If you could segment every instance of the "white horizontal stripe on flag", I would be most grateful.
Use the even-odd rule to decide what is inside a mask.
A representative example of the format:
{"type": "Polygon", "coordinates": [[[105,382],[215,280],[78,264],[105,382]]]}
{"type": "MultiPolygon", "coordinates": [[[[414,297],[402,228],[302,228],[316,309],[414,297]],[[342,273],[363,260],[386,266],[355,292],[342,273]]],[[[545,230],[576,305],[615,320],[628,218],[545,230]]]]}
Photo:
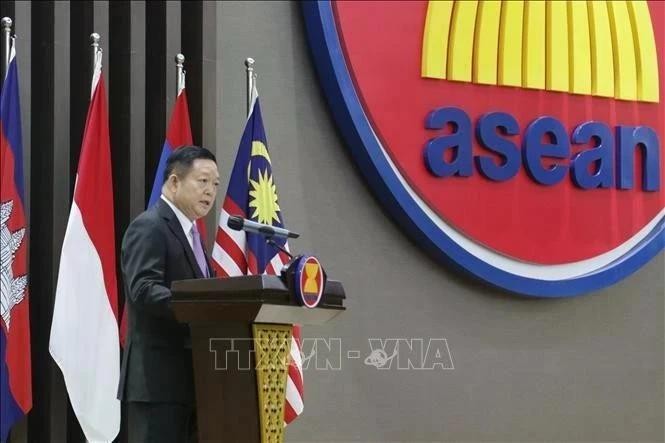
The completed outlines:
{"type": "Polygon", "coordinates": [[[81,212],[74,200],[72,207],[62,248],[49,346],[50,353],[62,371],[70,401],[85,435],[91,441],[112,441],[120,430],[120,401],[116,398],[119,380],[119,333],[116,318],[112,310],[106,290],[101,259],[84,226],[81,212]]]}
{"type": "Polygon", "coordinates": [[[297,389],[290,377],[287,379],[286,396],[287,400],[296,414],[299,415],[301,414],[304,408],[303,402],[297,389]]]}
{"type": "Polygon", "coordinates": [[[239,276],[244,275],[238,265],[230,256],[217,242],[213,245],[212,257],[225,272],[230,276],[239,276]]]}
{"type": "Polygon", "coordinates": [[[301,357],[300,348],[298,345],[297,341],[293,336],[292,338],[290,351],[290,355],[298,370],[301,374],[302,376],[302,361],[301,357]]]}
{"type": "Polygon", "coordinates": [[[223,230],[234,242],[243,252],[246,248],[246,235],[244,231],[239,231],[233,230],[228,227],[227,223],[229,218],[229,214],[222,208],[220,214],[219,228],[223,230]]]}
{"type": "Polygon", "coordinates": [[[276,275],[280,275],[281,271],[284,266],[284,262],[283,262],[280,257],[278,253],[271,259],[270,263],[271,263],[276,274],[276,275]]]}

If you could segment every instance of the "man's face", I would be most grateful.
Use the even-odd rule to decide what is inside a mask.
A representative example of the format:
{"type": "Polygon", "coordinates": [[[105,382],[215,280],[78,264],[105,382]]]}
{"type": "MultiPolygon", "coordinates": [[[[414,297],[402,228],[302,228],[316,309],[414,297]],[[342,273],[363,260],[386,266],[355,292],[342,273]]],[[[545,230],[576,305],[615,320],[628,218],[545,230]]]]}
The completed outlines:
{"type": "Polygon", "coordinates": [[[173,193],[173,202],[189,219],[193,221],[207,215],[211,208],[214,202],[219,184],[219,178],[217,166],[214,161],[206,159],[195,159],[188,173],[183,177],[171,176],[169,184],[173,193]]]}

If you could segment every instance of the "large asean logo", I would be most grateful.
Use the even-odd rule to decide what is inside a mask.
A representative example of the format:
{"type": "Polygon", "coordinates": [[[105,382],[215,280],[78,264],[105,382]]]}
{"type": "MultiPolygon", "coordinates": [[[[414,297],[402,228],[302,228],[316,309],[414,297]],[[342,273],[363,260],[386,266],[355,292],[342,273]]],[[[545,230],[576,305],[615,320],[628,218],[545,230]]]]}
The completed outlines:
{"type": "Polygon", "coordinates": [[[633,273],[662,250],[665,243],[665,156],[661,150],[665,134],[664,79],[665,3],[658,1],[510,1],[339,1],[304,2],[303,8],[311,51],[325,93],[349,149],[377,195],[400,225],[435,256],[455,263],[476,276],[504,289],[527,295],[553,297],[577,295],[609,286],[633,273]]]}

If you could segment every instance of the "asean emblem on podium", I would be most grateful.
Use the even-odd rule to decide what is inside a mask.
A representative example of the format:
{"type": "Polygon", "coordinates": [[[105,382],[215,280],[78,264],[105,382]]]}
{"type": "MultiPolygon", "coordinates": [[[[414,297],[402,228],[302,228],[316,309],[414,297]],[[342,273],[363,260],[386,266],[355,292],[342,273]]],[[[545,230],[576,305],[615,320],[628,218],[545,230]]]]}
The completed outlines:
{"type": "Polygon", "coordinates": [[[295,297],[295,302],[307,308],[311,309],[316,308],[321,300],[325,286],[326,276],[320,261],[314,256],[308,255],[301,255],[296,257],[286,266],[282,272],[283,279],[295,297]]]}

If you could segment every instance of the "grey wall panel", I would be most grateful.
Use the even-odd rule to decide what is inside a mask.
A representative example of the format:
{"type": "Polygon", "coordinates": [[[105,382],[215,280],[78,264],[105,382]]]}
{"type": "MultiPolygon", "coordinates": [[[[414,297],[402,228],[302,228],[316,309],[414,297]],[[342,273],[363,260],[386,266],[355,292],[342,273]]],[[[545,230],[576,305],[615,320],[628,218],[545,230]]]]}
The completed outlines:
{"type": "MultiPolygon", "coordinates": [[[[53,205],[53,265],[51,269],[55,276],[53,292],[51,296],[54,300],[57,283],[57,276],[60,260],[60,252],[67,224],[75,180],[68,174],[61,173],[71,170],[70,150],[80,151],[80,146],[74,148],[70,143],[70,86],[69,67],[71,43],[69,25],[71,21],[69,1],[54,2],[53,65],[54,84],[53,95],[53,114],[54,118],[53,135],[53,205]]],[[[63,377],[57,365],[51,360],[51,387],[53,396],[51,403],[52,413],[51,438],[58,437],[64,428],[68,439],[70,435],[76,435],[81,432],[70,426],[74,419],[73,412],[67,401],[63,377]],[[60,413],[53,414],[55,405],[60,406],[60,413]],[[66,423],[58,415],[66,411],[66,423]]]]}
{"type": "MultiPolygon", "coordinates": [[[[16,35],[17,51],[20,51],[21,57],[21,62],[19,67],[20,73],[20,84],[19,82],[21,107],[23,116],[31,114],[31,100],[30,93],[31,71],[31,22],[30,18],[31,8],[31,3],[27,1],[19,1],[15,3],[15,23],[14,31],[16,35]]],[[[29,118],[22,118],[22,125],[23,146],[24,158],[25,196],[25,205],[26,215],[29,221],[30,213],[30,168],[31,148],[30,125],[31,123],[29,118]]]]}
{"type": "Polygon", "coordinates": [[[53,42],[54,46],[53,51],[54,94],[53,111],[54,120],[53,129],[53,157],[54,161],[53,194],[54,203],[53,213],[54,235],[54,272],[58,269],[60,256],[60,252],[69,214],[69,208],[75,180],[70,179],[69,174],[62,174],[61,171],[70,171],[70,149],[80,151],[80,144],[74,147],[70,143],[70,89],[69,66],[71,42],[69,30],[70,16],[69,2],[54,2],[54,17],[55,17],[53,42]]]}
{"type": "MultiPolygon", "coordinates": [[[[69,121],[70,131],[70,146],[79,148],[70,149],[69,176],[72,177],[76,174],[86,118],[90,100],[90,94],[92,70],[92,64],[90,35],[94,32],[94,8],[91,2],[71,2],[70,7],[70,20],[69,24],[70,40],[70,56],[69,65],[70,87],[70,117],[69,121]]],[[[109,36],[103,36],[101,42],[102,48],[109,36]]],[[[72,193],[74,184],[72,180],[70,187],[72,193]]]]}
{"type": "MultiPolygon", "coordinates": [[[[132,97],[131,92],[131,55],[132,51],[131,42],[131,6],[129,1],[119,1],[110,3],[109,12],[113,24],[108,39],[108,54],[106,68],[109,81],[109,98],[108,102],[113,176],[116,243],[116,250],[120,248],[122,235],[130,220],[131,181],[129,172],[131,156],[132,101],[142,101],[140,97],[132,97]]],[[[119,257],[116,253],[119,271],[119,257]]],[[[135,124],[140,125],[140,119],[135,124]]]]}
{"type": "Polygon", "coordinates": [[[146,203],[143,190],[145,181],[145,135],[146,109],[144,100],[146,87],[145,83],[146,55],[145,32],[146,8],[144,2],[130,2],[131,25],[130,30],[131,35],[130,48],[130,89],[129,93],[131,98],[130,115],[130,145],[129,156],[130,203],[129,210],[131,219],[142,211],[146,203]]]}
{"type": "Polygon", "coordinates": [[[169,94],[174,95],[167,88],[167,76],[166,72],[167,62],[167,29],[174,30],[173,25],[167,27],[166,5],[162,2],[146,2],[145,38],[146,52],[145,89],[144,106],[146,110],[145,119],[145,184],[144,193],[146,203],[149,199],[157,165],[160,156],[166,128],[166,101],[169,94]]]}
{"type": "MultiPolygon", "coordinates": [[[[201,85],[202,92],[201,97],[201,145],[211,149],[216,156],[224,147],[220,146],[221,140],[221,56],[221,46],[218,42],[218,33],[221,32],[217,18],[222,6],[220,2],[202,2],[202,35],[206,38],[202,38],[201,85]]],[[[208,250],[211,250],[216,230],[219,207],[216,205],[206,219],[207,232],[212,233],[206,237],[208,250]]],[[[222,183],[217,191],[221,193],[225,192],[225,182],[222,183]]]]}
{"type": "Polygon", "coordinates": [[[146,7],[145,38],[146,51],[145,68],[145,160],[145,201],[148,202],[155,177],[156,168],[161,154],[168,123],[175,100],[176,88],[176,78],[175,55],[181,52],[181,10],[179,1],[170,1],[166,2],[145,2],[146,7]]]}
{"type": "Polygon", "coordinates": [[[203,1],[190,0],[181,3],[181,45],[182,51],[187,59],[186,69],[187,75],[187,93],[189,108],[193,141],[196,145],[201,145],[202,141],[202,66],[203,28],[202,24],[203,18],[203,1]]]}
{"type": "MultiPolygon", "coordinates": [[[[109,14],[111,25],[109,32],[106,72],[108,72],[109,86],[109,127],[110,133],[114,196],[115,235],[116,255],[116,275],[121,276],[120,255],[119,251],[122,243],[122,236],[132,216],[132,201],[143,201],[144,169],[143,161],[132,165],[132,158],[144,156],[144,119],[134,114],[133,106],[142,111],[144,107],[144,95],[135,95],[131,92],[144,91],[144,75],[133,70],[133,62],[145,54],[143,44],[139,47],[132,44],[137,41],[145,42],[144,29],[131,25],[135,20],[132,16],[132,4],[127,1],[114,1],[109,4],[109,14]],[[136,189],[132,189],[132,185],[137,180],[140,184],[136,189]],[[133,81],[136,81],[135,89],[131,90],[133,81]],[[135,143],[138,135],[140,146],[135,143]]],[[[118,319],[123,315],[125,295],[124,286],[118,282],[118,319]]],[[[121,423],[120,438],[126,438],[128,422],[125,408],[121,408],[121,423]]]]}
{"type": "MultiPolygon", "coordinates": [[[[69,201],[69,164],[59,170],[65,182],[56,189],[56,150],[55,141],[57,137],[61,142],[60,150],[66,149],[67,141],[63,142],[65,129],[61,127],[56,135],[55,120],[56,104],[67,107],[62,97],[56,97],[55,80],[63,78],[63,72],[56,73],[56,41],[54,37],[56,21],[63,24],[66,13],[62,7],[56,8],[53,2],[32,3],[31,17],[32,43],[31,116],[31,145],[39,148],[33,150],[31,165],[31,226],[30,261],[32,269],[39,269],[44,272],[39,278],[31,277],[30,282],[32,364],[33,375],[33,408],[29,417],[29,442],[41,442],[66,438],[67,404],[58,370],[48,352],[48,339],[52,314],[58,254],[56,232],[61,237],[64,227],[62,221],[56,218],[57,208],[66,213],[69,201]]],[[[63,39],[68,39],[68,32],[64,31],[65,36],[60,35],[59,54],[67,50],[63,46],[63,39]]]]}
{"type": "Polygon", "coordinates": [[[113,24],[113,18],[109,14],[109,0],[96,0],[93,2],[85,2],[93,5],[93,23],[94,31],[102,37],[102,42],[106,42],[108,45],[109,32],[110,28],[113,24]]]}
{"type": "MultiPolygon", "coordinates": [[[[182,26],[182,18],[181,1],[168,0],[165,2],[164,21],[161,25],[165,32],[165,47],[163,51],[164,59],[162,63],[163,70],[161,74],[166,82],[165,105],[165,111],[162,117],[166,129],[175,100],[176,88],[175,64],[174,59],[176,54],[182,52],[181,36],[182,26]]],[[[165,129],[162,134],[162,139],[159,145],[160,152],[164,138],[165,129]]]]}
{"type": "Polygon", "coordinates": [[[52,216],[53,202],[52,198],[53,156],[52,134],[53,128],[53,48],[52,44],[53,24],[53,2],[43,2],[31,5],[32,53],[31,109],[36,112],[27,116],[31,121],[31,145],[38,147],[40,155],[33,155],[31,163],[31,214],[30,263],[32,268],[47,270],[39,279],[30,278],[30,299],[31,346],[33,405],[29,418],[29,442],[48,441],[50,426],[50,380],[48,376],[51,362],[48,352],[48,326],[52,310],[52,295],[54,288],[54,278],[52,270],[53,247],[52,216]]]}

